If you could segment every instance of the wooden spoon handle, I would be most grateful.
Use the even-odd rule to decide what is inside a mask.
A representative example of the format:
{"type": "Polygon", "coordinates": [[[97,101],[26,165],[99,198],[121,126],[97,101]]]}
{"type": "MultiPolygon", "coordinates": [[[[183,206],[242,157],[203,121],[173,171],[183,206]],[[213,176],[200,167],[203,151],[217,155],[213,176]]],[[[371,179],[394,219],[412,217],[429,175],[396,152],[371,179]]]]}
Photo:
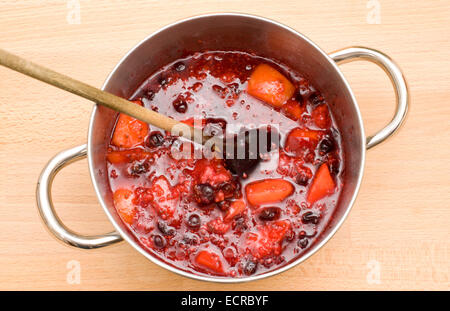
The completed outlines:
{"type": "Polygon", "coordinates": [[[112,94],[101,90],[87,84],[34,63],[0,49],[0,64],[11,69],[54,86],[85,98],[107,107],[116,111],[122,112],[137,119],[150,124],[179,136],[185,137],[191,140],[198,139],[202,139],[201,143],[205,141],[209,138],[203,136],[201,131],[152,110],[148,109],[112,94]]]}

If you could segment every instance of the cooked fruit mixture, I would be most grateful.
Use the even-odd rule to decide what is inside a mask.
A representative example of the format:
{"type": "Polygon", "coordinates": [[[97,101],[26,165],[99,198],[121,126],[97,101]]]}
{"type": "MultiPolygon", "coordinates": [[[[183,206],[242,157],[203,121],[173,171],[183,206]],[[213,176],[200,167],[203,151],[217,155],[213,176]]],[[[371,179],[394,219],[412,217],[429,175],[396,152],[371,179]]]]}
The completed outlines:
{"type": "Polygon", "coordinates": [[[137,90],[132,99],[138,104],[194,126],[202,128],[207,135],[219,135],[269,125],[276,128],[281,138],[280,145],[271,150],[251,173],[239,175],[222,159],[202,157],[202,146],[177,137],[122,114],[118,117],[107,154],[109,180],[116,209],[121,218],[144,248],[153,255],[174,266],[196,273],[228,277],[240,277],[260,274],[272,270],[297,258],[312,245],[332,216],[342,187],[343,153],[339,134],[325,98],[301,75],[274,61],[251,54],[234,51],[226,51],[195,53],[166,66],[154,74],[137,90]]]}

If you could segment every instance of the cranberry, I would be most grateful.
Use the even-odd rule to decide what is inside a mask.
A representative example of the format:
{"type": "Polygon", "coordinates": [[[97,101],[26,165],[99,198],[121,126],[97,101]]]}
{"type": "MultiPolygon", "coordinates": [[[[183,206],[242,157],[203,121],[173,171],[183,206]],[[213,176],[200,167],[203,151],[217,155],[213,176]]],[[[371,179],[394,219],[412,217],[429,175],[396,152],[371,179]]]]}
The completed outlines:
{"type": "Polygon", "coordinates": [[[157,131],[155,131],[151,133],[148,139],[147,144],[148,146],[153,148],[161,146],[164,142],[164,137],[161,132],[157,131]]]}
{"type": "Polygon", "coordinates": [[[309,240],[306,238],[302,238],[300,239],[299,239],[297,243],[299,247],[303,249],[306,248],[309,243],[309,240]]]}
{"type": "Polygon", "coordinates": [[[163,221],[158,221],[157,225],[158,227],[158,228],[164,236],[171,236],[175,235],[175,230],[176,229],[170,226],[166,223],[163,221]]]}
{"type": "Polygon", "coordinates": [[[257,269],[258,265],[258,263],[257,261],[249,260],[245,263],[243,271],[247,275],[251,275],[255,273],[257,269]]]}
{"type": "Polygon", "coordinates": [[[314,214],[313,212],[307,212],[302,215],[302,222],[306,224],[312,223],[313,224],[317,224],[319,221],[319,216],[314,214]]]}
{"type": "Polygon", "coordinates": [[[162,236],[158,234],[153,236],[153,240],[155,247],[159,248],[163,248],[165,247],[167,243],[166,244],[166,239],[162,236]]]}
{"type": "Polygon", "coordinates": [[[202,205],[206,205],[214,202],[214,190],[210,184],[198,184],[194,186],[194,195],[197,202],[198,203],[202,205]]]}
{"type": "Polygon", "coordinates": [[[270,221],[279,219],[281,213],[281,209],[277,207],[266,207],[259,213],[258,218],[261,220],[266,221],[270,221]]]}
{"type": "Polygon", "coordinates": [[[175,110],[179,113],[184,113],[186,112],[188,107],[187,102],[183,99],[177,99],[173,102],[173,106],[175,110]]]}
{"type": "Polygon", "coordinates": [[[218,85],[213,85],[212,88],[223,100],[225,98],[228,92],[228,89],[226,88],[224,88],[218,85]]]}
{"type": "Polygon", "coordinates": [[[187,225],[192,229],[198,229],[200,227],[201,223],[200,216],[196,214],[191,214],[193,215],[190,215],[187,221],[187,225]]]}
{"type": "Polygon", "coordinates": [[[186,69],[186,65],[182,62],[178,62],[174,64],[174,69],[178,72],[184,71],[186,69]]]}
{"type": "Polygon", "coordinates": [[[239,84],[237,83],[232,83],[228,85],[229,89],[231,90],[233,94],[238,95],[240,93],[239,84]]]}
{"type": "Polygon", "coordinates": [[[135,163],[130,167],[129,171],[130,175],[134,176],[136,177],[149,171],[149,164],[146,162],[142,162],[144,163],[135,163]]]}
{"type": "Polygon", "coordinates": [[[319,147],[319,153],[322,155],[326,154],[334,150],[335,148],[335,144],[333,139],[329,137],[326,137],[320,142],[319,147]]]}

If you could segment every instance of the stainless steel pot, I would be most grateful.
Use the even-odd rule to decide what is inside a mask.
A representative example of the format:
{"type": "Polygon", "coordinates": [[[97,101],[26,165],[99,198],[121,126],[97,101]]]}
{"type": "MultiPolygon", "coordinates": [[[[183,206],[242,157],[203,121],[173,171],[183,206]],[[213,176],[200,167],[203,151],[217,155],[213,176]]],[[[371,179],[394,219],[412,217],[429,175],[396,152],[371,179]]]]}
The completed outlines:
{"type": "Polygon", "coordinates": [[[344,187],[333,218],[331,222],[318,238],[318,242],[299,258],[275,270],[259,275],[241,278],[229,278],[209,276],[187,272],[166,263],[145,251],[121,221],[113,205],[112,194],[107,180],[106,151],[115,120],[116,112],[101,106],[94,106],[89,127],[88,143],[62,152],[52,158],[42,172],[37,185],[37,204],[41,216],[51,233],[60,240],[69,245],[85,249],[99,248],[119,242],[124,239],[149,260],[173,272],[195,279],[228,283],[255,280],[280,273],[304,261],[322,247],[340,227],[352,207],[358,192],[363,174],[366,150],[376,146],[397,131],[406,116],[409,101],[407,84],[398,66],[386,55],[376,50],[360,47],[352,47],[343,49],[328,55],[306,37],[292,29],[274,21],[252,15],[223,13],[225,14],[211,14],[189,18],[167,26],[146,38],[131,50],[117,65],[104,83],[103,89],[117,95],[128,98],[149,75],[162,66],[177,59],[186,51],[193,52],[203,50],[238,50],[253,51],[260,55],[276,59],[303,74],[320,90],[331,105],[332,112],[341,131],[345,156],[344,187]],[[51,198],[51,188],[54,177],[61,168],[87,155],[91,178],[99,201],[116,231],[96,236],[86,236],[73,232],[62,223],[55,212],[51,198]],[[380,66],[390,78],[396,93],[396,111],[394,117],[383,129],[366,139],[359,109],[351,88],[337,65],[343,63],[357,60],[367,60],[380,66]]]}

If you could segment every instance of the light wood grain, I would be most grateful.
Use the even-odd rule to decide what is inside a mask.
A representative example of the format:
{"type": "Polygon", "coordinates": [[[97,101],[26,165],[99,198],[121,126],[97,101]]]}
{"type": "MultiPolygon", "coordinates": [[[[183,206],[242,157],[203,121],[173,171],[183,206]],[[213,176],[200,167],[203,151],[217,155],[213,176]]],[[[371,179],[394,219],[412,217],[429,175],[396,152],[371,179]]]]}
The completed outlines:
{"type": "MultiPolygon", "coordinates": [[[[328,52],[350,45],[363,45],[379,49],[394,58],[402,68],[409,83],[411,94],[411,108],[404,126],[392,139],[368,152],[364,179],[356,204],[342,228],[325,247],[304,263],[280,275],[256,282],[234,285],[213,284],[191,280],[171,273],[151,263],[125,243],[101,250],[83,251],[63,246],[48,234],[40,221],[35,204],[35,186],[40,171],[50,157],[59,151],[85,142],[91,108],[84,100],[0,67],[0,255],[0,289],[35,289],[202,290],[239,290],[404,289],[449,289],[450,221],[450,106],[448,102],[450,79],[450,3],[446,1],[381,1],[381,24],[367,24],[367,0],[337,1],[302,1],[298,0],[268,1],[85,1],[81,0],[81,24],[69,24],[67,2],[50,0],[8,1],[0,1],[0,47],[99,87],[119,59],[135,44],[150,33],[167,24],[185,17],[206,12],[239,11],[265,16],[282,22],[305,34],[328,52]],[[70,285],[66,281],[69,260],[78,260],[81,265],[81,284],[70,285]],[[381,283],[375,284],[367,281],[371,260],[380,263],[381,283]]],[[[106,232],[112,228],[96,200],[88,174],[87,161],[82,161],[65,169],[55,180],[54,199],[57,211],[70,227],[86,234],[106,232]]],[[[360,104],[367,132],[374,132],[389,120],[394,110],[393,92],[386,76],[376,66],[365,63],[354,63],[341,66],[360,104]]]]}

